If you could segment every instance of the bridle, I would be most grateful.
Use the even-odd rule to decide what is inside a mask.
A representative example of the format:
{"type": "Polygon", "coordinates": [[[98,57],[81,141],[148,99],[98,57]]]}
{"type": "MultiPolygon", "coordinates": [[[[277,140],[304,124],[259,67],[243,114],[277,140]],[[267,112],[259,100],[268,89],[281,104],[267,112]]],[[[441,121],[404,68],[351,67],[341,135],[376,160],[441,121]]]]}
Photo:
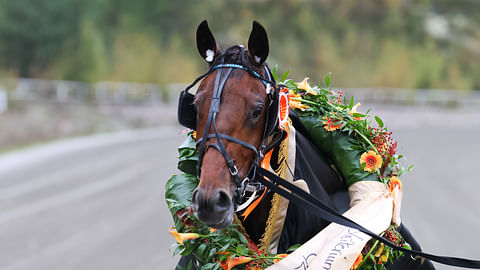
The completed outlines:
{"type": "Polygon", "coordinates": [[[187,91],[197,83],[217,69],[212,98],[210,103],[207,121],[202,137],[198,139],[196,143],[198,148],[199,156],[197,167],[197,177],[200,179],[203,157],[208,148],[212,147],[221,153],[227,165],[232,182],[235,184],[236,188],[234,192],[233,199],[235,210],[242,201],[247,190],[253,192],[264,189],[264,185],[256,180],[256,170],[263,157],[266,150],[275,147],[271,144],[267,145],[268,138],[274,133],[277,128],[277,124],[278,101],[279,90],[267,65],[265,63],[265,73],[267,77],[263,77],[256,71],[244,64],[244,55],[245,51],[242,47],[242,64],[238,64],[224,63],[222,58],[205,73],[199,77],[181,93],[179,103],[179,122],[189,128],[196,129],[196,120],[192,121],[192,112],[196,113],[194,109],[184,102],[193,102],[194,96],[187,91]],[[219,112],[220,108],[221,97],[226,83],[233,69],[238,69],[243,70],[250,74],[253,78],[260,80],[264,86],[267,96],[265,124],[260,145],[258,148],[251,144],[237,138],[218,132],[216,124],[216,117],[219,112]],[[239,171],[234,161],[227,153],[223,140],[227,140],[240,145],[254,152],[255,157],[247,172],[243,178],[239,176],[239,171]],[[215,139],[215,142],[206,143],[210,139],[215,139]],[[211,126],[214,133],[209,133],[211,126]]]}

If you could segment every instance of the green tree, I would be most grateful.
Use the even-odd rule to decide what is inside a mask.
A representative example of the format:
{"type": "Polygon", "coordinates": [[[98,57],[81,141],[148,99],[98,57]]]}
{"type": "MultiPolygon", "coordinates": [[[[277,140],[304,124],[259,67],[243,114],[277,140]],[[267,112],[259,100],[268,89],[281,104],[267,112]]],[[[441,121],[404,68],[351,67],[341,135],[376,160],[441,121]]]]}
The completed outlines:
{"type": "Polygon", "coordinates": [[[33,70],[38,70],[45,69],[49,63],[52,63],[63,43],[67,38],[78,31],[79,15],[77,7],[81,2],[74,0],[59,0],[55,1],[45,0],[0,0],[0,39],[1,41],[0,50],[2,64],[8,68],[17,69],[20,76],[25,77],[31,76],[33,70]]]}

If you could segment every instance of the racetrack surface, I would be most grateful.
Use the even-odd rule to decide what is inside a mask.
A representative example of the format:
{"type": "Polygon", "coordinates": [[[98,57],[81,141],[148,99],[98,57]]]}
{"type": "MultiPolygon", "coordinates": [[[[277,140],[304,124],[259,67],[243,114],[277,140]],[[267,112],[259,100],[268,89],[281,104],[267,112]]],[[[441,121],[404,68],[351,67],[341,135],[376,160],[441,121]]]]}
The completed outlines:
{"type": "MultiPolygon", "coordinates": [[[[128,270],[137,269],[173,269],[176,259],[172,258],[170,247],[175,241],[167,232],[172,221],[164,200],[164,183],[176,170],[176,148],[183,140],[184,136],[178,133],[183,129],[178,126],[166,126],[156,129],[108,134],[62,141],[0,156],[0,269],[48,270],[55,269],[102,269],[128,270]]],[[[451,110],[428,108],[377,106],[372,111],[381,116],[399,143],[399,152],[408,157],[408,163],[415,163],[415,171],[402,178],[404,185],[404,200],[402,208],[402,219],[426,250],[438,254],[480,258],[478,243],[480,239],[480,197],[477,193],[479,181],[477,159],[480,148],[478,137],[480,130],[480,113],[463,110],[451,110]]],[[[438,265],[439,270],[452,268],[438,265]]]]}

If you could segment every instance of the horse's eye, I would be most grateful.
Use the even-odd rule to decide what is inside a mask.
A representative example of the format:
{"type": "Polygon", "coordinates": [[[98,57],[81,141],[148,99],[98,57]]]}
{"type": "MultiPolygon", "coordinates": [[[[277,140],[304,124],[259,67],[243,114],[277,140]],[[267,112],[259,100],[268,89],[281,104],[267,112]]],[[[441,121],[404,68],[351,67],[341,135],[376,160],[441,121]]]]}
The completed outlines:
{"type": "Polygon", "coordinates": [[[256,119],[261,115],[263,108],[263,106],[257,106],[253,112],[252,115],[252,119],[256,119]]]}

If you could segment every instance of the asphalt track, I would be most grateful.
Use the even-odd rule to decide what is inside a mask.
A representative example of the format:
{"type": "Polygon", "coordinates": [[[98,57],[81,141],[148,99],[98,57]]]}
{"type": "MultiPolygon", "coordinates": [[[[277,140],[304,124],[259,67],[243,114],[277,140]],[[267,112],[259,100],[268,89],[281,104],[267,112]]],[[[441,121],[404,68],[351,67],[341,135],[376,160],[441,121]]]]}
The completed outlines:
{"type": "MultiPolygon", "coordinates": [[[[176,148],[183,140],[180,126],[166,126],[155,129],[99,135],[56,142],[0,156],[0,270],[22,269],[35,270],[90,269],[94,270],[173,269],[177,258],[172,258],[170,248],[175,241],[166,233],[172,222],[164,201],[163,191],[165,181],[176,172],[176,148]]],[[[402,178],[404,185],[403,220],[428,252],[439,254],[480,259],[480,207],[478,162],[480,125],[480,113],[463,110],[444,110],[432,108],[387,107],[374,108],[391,130],[400,144],[399,149],[415,167],[413,172],[402,178]]],[[[452,269],[439,265],[437,269],[452,269]]]]}

